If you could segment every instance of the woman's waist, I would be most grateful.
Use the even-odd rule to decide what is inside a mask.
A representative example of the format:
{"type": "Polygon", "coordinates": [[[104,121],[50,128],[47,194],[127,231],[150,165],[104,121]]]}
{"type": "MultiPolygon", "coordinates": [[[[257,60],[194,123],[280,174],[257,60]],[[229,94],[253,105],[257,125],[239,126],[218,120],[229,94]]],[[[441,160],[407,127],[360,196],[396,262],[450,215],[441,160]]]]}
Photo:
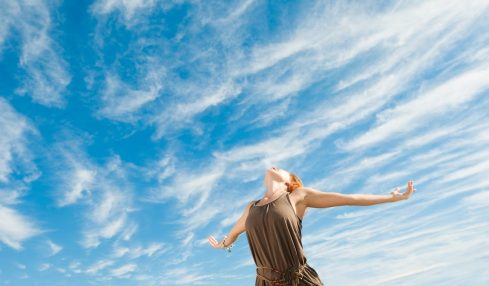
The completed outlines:
{"type": "Polygon", "coordinates": [[[304,277],[304,274],[309,266],[306,262],[304,263],[285,267],[267,266],[256,266],[256,272],[258,277],[275,285],[297,285],[300,280],[304,277]]]}

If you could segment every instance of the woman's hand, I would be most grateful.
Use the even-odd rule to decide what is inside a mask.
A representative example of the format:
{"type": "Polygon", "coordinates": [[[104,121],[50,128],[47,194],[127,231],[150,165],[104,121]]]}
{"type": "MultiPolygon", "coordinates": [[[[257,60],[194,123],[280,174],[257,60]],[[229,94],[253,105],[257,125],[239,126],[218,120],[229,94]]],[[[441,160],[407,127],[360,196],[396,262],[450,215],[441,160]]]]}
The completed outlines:
{"type": "Polygon", "coordinates": [[[394,201],[404,200],[409,199],[416,190],[417,189],[414,189],[413,181],[411,180],[412,181],[408,181],[406,190],[404,193],[400,193],[400,190],[398,186],[394,191],[390,192],[394,199],[394,201]]]}
{"type": "Polygon", "coordinates": [[[213,237],[215,236],[210,236],[209,235],[208,240],[210,244],[213,248],[220,249],[224,248],[223,242],[219,242],[213,237]]]}

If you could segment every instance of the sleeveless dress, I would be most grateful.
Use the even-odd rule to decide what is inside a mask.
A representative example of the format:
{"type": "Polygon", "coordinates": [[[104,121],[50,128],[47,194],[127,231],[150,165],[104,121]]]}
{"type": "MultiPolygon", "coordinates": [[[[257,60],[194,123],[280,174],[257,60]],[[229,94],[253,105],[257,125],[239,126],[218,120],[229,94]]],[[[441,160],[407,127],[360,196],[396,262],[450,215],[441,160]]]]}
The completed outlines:
{"type": "Polygon", "coordinates": [[[302,221],[296,214],[294,210],[288,193],[284,193],[277,199],[264,205],[257,205],[258,200],[253,202],[245,223],[246,233],[247,239],[252,253],[253,259],[257,267],[256,274],[255,286],[286,285],[315,286],[324,285],[318,274],[312,267],[307,264],[307,260],[304,254],[302,242],[302,221]]]}

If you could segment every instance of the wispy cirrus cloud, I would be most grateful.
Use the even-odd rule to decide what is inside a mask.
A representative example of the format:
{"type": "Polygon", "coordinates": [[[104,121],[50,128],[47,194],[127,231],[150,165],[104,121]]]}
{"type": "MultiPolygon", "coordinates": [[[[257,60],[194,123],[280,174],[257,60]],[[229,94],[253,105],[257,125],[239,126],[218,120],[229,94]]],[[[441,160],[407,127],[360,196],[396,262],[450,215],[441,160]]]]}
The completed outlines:
{"type": "Polygon", "coordinates": [[[37,180],[41,174],[36,165],[32,162],[33,156],[29,148],[32,138],[38,135],[38,131],[27,118],[17,112],[4,98],[0,98],[0,130],[2,130],[2,136],[0,136],[0,190],[1,194],[0,205],[0,209],[2,220],[0,224],[0,241],[17,250],[22,249],[22,242],[32,237],[40,234],[41,230],[36,221],[22,214],[12,206],[20,205],[20,200],[29,188],[31,182],[37,180]]]}
{"type": "Polygon", "coordinates": [[[41,230],[28,218],[21,214],[17,211],[11,208],[0,205],[0,214],[3,219],[0,223],[0,241],[13,248],[17,250],[22,250],[22,241],[26,240],[36,235],[40,234],[41,230]]]}
{"type": "MultiPolygon", "coordinates": [[[[333,43],[341,43],[343,30],[339,29],[337,35],[340,41],[332,41],[330,37],[322,42],[312,42],[308,33],[297,33],[299,39],[274,45],[255,54],[255,62],[249,63],[252,68],[241,70],[247,73],[273,74],[273,68],[291,67],[299,73],[311,76],[311,81],[304,77],[298,87],[289,89],[288,97],[311,87],[324,76],[353,65],[362,72],[354,76],[344,75],[332,91],[332,96],[322,99],[306,113],[302,112],[296,117],[289,117],[290,124],[276,131],[272,135],[251,144],[235,147],[227,151],[214,152],[213,162],[225,162],[226,166],[236,166],[242,176],[261,170],[271,161],[285,164],[291,160],[305,160],[317,151],[318,146],[333,135],[340,139],[335,147],[348,147],[341,158],[345,160],[343,164],[335,164],[330,167],[334,175],[328,176],[328,180],[317,179],[313,184],[321,189],[343,191],[330,186],[337,184],[351,192],[386,193],[401,182],[413,177],[420,179],[422,189],[451,189],[445,186],[428,185],[420,172],[426,167],[432,166],[430,174],[453,172],[448,169],[440,168],[438,173],[436,164],[419,165],[417,161],[410,162],[409,156],[423,156],[422,148],[432,148],[443,141],[448,143],[442,147],[449,148],[458,141],[457,136],[482,136],[476,132],[464,132],[464,128],[478,126],[482,131],[483,109],[466,109],[460,102],[470,106],[474,100],[479,102],[486,89],[484,64],[489,58],[479,57],[480,63],[475,63],[468,53],[458,58],[459,69],[454,69],[454,62],[444,63],[446,55],[485,22],[479,19],[487,7],[485,3],[473,1],[469,4],[479,8],[477,13],[465,6],[455,10],[456,2],[446,6],[440,2],[414,4],[379,13],[381,21],[367,14],[361,16],[359,23],[343,22],[352,30],[346,30],[345,43],[350,35],[356,49],[352,49],[347,45],[329,46],[333,43]],[[392,124],[392,132],[405,129],[416,136],[400,136],[397,141],[381,149],[382,153],[372,151],[382,147],[386,139],[391,139],[390,132],[377,137],[369,136],[372,129],[364,128],[365,132],[349,131],[353,138],[346,136],[348,130],[373,119],[384,124],[392,124]],[[429,85],[419,82],[419,77],[439,63],[447,68],[429,85]],[[462,113],[474,112],[475,117],[479,117],[479,122],[473,121],[473,116],[467,116],[465,121],[446,121],[447,107],[462,113]],[[337,60],[327,60],[328,52],[344,49],[344,55],[337,60]],[[435,118],[444,119],[446,123],[430,126],[421,123],[435,118]],[[369,57],[373,64],[361,65],[356,63],[363,57],[369,57]],[[417,23],[393,19],[407,19],[422,17],[417,23]],[[397,24],[384,26],[386,18],[397,24]],[[402,172],[396,167],[404,162],[406,167],[402,172]],[[413,16],[426,8],[430,13],[413,16]],[[358,188],[350,188],[356,177],[358,188]],[[383,55],[372,58],[368,52],[383,55]],[[280,44],[292,50],[280,49],[280,44]],[[355,138],[365,139],[365,145],[355,138]],[[435,114],[428,108],[435,108],[435,114]],[[369,147],[362,150],[357,147],[369,147]]],[[[442,271],[450,265],[442,260],[442,255],[432,260],[433,264],[404,272],[400,271],[388,277],[375,276],[364,281],[385,285],[409,277],[425,277],[419,283],[430,283],[433,271],[442,271]]],[[[367,216],[381,216],[382,210],[374,210],[337,214],[338,219],[354,219],[367,216]]],[[[360,224],[347,223],[338,231],[350,236],[375,233],[379,235],[383,230],[361,228],[353,233],[345,231],[360,224]]],[[[487,161],[479,155],[476,166],[459,174],[478,173],[487,161]]],[[[481,188],[485,186],[480,177],[463,183],[481,188]]],[[[454,244],[453,259],[465,251],[461,244],[454,244]]],[[[236,218],[243,210],[223,210],[227,217],[236,218]]],[[[478,244],[482,232],[474,232],[470,243],[478,244]]],[[[450,197],[442,196],[429,200],[430,204],[435,204],[450,197]]],[[[338,15],[348,13],[347,7],[338,7],[338,15]]],[[[345,271],[344,280],[334,280],[345,284],[349,277],[345,271]]],[[[462,162],[451,167],[455,170],[463,168],[462,162]]],[[[475,53],[480,45],[466,47],[475,53]]],[[[310,225],[318,224],[319,218],[310,219],[310,225]]],[[[325,24],[311,16],[311,23],[325,24]]],[[[238,194],[240,206],[245,203],[245,199],[238,194]]],[[[439,228],[440,233],[450,233],[447,228],[439,228]]],[[[469,146],[462,143],[458,146],[465,151],[469,146]]],[[[440,225],[444,225],[445,221],[431,218],[440,225]]],[[[454,155],[451,151],[444,155],[448,158],[454,155]]],[[[229,226],[234,221],[230,218],[225,225],[229,226]]],[[[311,210],[317,217],[320,210],[311,210]]],[[[330,234],[322,234],[317,237],[326,237],[330,234]]],[[[389,206],[390,211],[394,212],[394,206],[389,206]]],[[[217,211],[212,217],[220,217],[217,211]]],[[[395,213],[401,214],[405,207],[395,213]]],[[[250,175],[256,179],[262,177],[250,175]]]]}
{"type": "Polygon", "coordinates": [[[2,15],[5,22],[0,33],[0,47],[8,41],[14,38],[18,37],[20,41],[20,53],[18,63],[22,70],[22,78],[16,92],[21,95],[26,95],[32,97],[33,101],[46,106],[55,107],[64,107],[66,103],[65,99],[67,87],[71,81],[71,75],[68,69],[68,64],[63,58],[63,51],[52,34],[52,11],[54,7],[49,4],[42,1],[33,2],[31,1],[22,1],[8,2],[3,2],[2,9],[2,15]]]}
{"type": "Polygon", "coordinates": [[[452,113],[457,112],[489,88],[489,74],[485,65],[475,68],[464,73],[437,86],[432,90],[427,93],[395,107],[391,109],[388,109],[377,115],[378,121],[376,126],[358,138],[346,143],[344,147],[350,149],[363,147],[388,138],[393,139],[399,134],[405,134],[428,121],[432,121],[444,113],[452,113]]]}
{"type": "MultiPolygon", "coordinates": [[[[354,66],[360,75],[344,74],[331,90],[331,96],[319,101],[306,112],[290,110],[288,103],[281,106],[292,114],[288,119],[291,123],[250,144],[245,144],[225,150],[215,151],[209,165],[217,166],[224,171],[234,166],[236,177],[247,177],[251,181],[262,178],[264,168],[273,162],[285,164],[293,160],[298,160],[297,167],[316,151],[319,145],[333,135],[341,136],[343,132],[382,112],[390,112],[385,107],[390,106],[406,97],[405,93],[413,89],[412,85],[420,75],[442,60],[445,54],[464,37],[466,31],[471,29],[479,14],[474,14],[467,8],[456,13],[453,6],[435,9],[441,2],[427,4],[415,4],[397,7],[386,13],[378,12],[379,19],[363,13],[354,23],[343,21],[359,10],[340,5],[335,10],[330,6],[322,6],[310,21],[302,22],[291,36],[275,43],[253,46],[251,58],[237,57],[244,62],[229,60],[228,70],[234,86],[249,94],[243,102],[245,109],[259,102],[277,103],[281,98],[297,96],[333,74],[354,66]],[[356,62],[363,57],[369,57],[372,63],[365,67],[356,62]],[[423,17],[415,23],[403,20],[415,17],[423,17]],[[430,12],[417,16],[417,12],[426,8],[430,12]],[[238,80],[245,75],[250,78],[245,83],[238,80]],[[388,27],[384,25],[387,20],[397,24],[388,27]],[[429,29],[425,28],[429,23],[436,23],[429,29]],[[371,52],[384,56],[372,57],[371,52]],[[419,58],[406,62],[405,58],[419,58]],[[254,97],[255,93],[266,97],[254,97]],[[315,33],[325,37],[314,37],[315,33]]],[[[222,176],[214,176],[215,171],[203,171],[201,177],[188,174],[177,175],[171,187],[158,189],[162,195],[159,199],[175,198],[182,203],[181,212],[184,216],[181,221],[183,231],[194,231],[222,214],[205,205],[217,199],[208,187],[204,193],[199,186],[213,186],[198,178],[215,181],[223,180],[222,176]],[[199,213],[191,214],[198,209],[199,213]]],[[[405,156],[398,150],[366,158],[362,167],[351,159],[364,158],[364,154],[356,154],[352,146],[348,165],[336,165],[333,186],[345,178],[344,187],[355,178],[350,176],[337,176],[347,173],[363,178],[363,171],[368,170],[372,173],[405,156]]],[[[408,172],[381,172],[367,180],[362,191],[381,184],[386,186],[407,176],[408,172]]],[[[222,215],[228,218],[237,218],[243,209],[223,210],[222,215]]],[[[451,76],[446,73],[433,88],[441,90],[451,76]]],[[[283,116],[279,111],[273,114],[264,112],[259,119],[267,117],[267,123],[273,123],[274,116],[283,116]]],[[[259,192],[237,200],[241,205],[259,192]]],[[[332,187],[330,183],[316,180],[315,185],[332,187]]],[[[232,225],[233,219],[225,219],[224,227],[232,225]]],[[[424,93],[419,95],[421,101],[429,100],[424,93]]],[[[188,114],[197,114],[207,109],[203,108],[196,112],[184,112],[188,114]]],[[[471,63],[464,56],[459,63],[471,63]]],[[[485,6],[481,3],[472,3],[479,6],[483,10],[485,6]]],[[[168,118],[168,126],[175,127],[168,118]]],[[[457,98],[453,90],[453,100],[457,98]]],[[[204,99],[197,104],[205,103],[204,99]]],[[[237,126],[243,123],[237,121],[237,126]]]]}
{"type": "Polygon", "coordinates": [[[116,268],[111,271],[112,276],[117,277],[129,276],[129,275],[137,269],[137,265],[135,264],[127,264],[120,267],[116,268]]]}
{"type": "MultiPolygon", "coordinates": [[[[12,174],[16,168],[24,168],[26,172],[21,180],[26,184],[38,178],[40,174],[35,165],[31,162],[33,155],[28,148],[29,140],[32,135],[36,136],[40,134],[27,118],[17,112],[4,98],[0,98],[0,124],[3,134],[0,139],[0,183],[7,184],[13,180],[12,174]]],[[[10,201],[14,202],[19,192],[12,191],[16,194],[4,196],[4,202],[10,201]]]]}
{"type": "Polygon", "coordinates": [[[114,261],[112,260],[99,260],[88,268],[87,267],[86,273],[91,274],[95,274],[99,271],[104,269],[114,264],[114,261]]]}
{"type": "Polygon", "coordinates": [[[124,0],[120,1],[116,0],[98,0],[93,3],[90,8],[93,13],[101,15],[106,15],[114,12],[118,12],[122,15],[123,23],[130,24],[134,21],[138,13],[143,13],[148,10],[150,10],[156,5],[157,1],[151,0],[140,0],[132,1],[124,0]]]}
{"type": "MultiPolygon", "coordinates": [[[[45,114],[42,110],[29,110],[29,104],[19,99],[19,110],[30,112],[53,147],[41,154],[52,159],[43,171],[57,179],[40,182],[41,189],[50,191],[57,182],[53,196],[57,211],[75,216],[72,221],[82,222],[66,228],[81,234],[81,256],[76,247],[59,237],[52,240],[51,254],[64,247],[47,262],[20,261],[31,278],[30,268],[43,272],[38,281],[54,275],[79,279],[87,284],[150,285],[166,284],[240,285],[254,280],[253,265],[244,235],[238,240],[231,256],[227,257],[209,247],[206,238],[210,233],[222,238],[242,213],[247,202],[262,196],[264,170],[273,164],[298,173],[306,184],[323,191],[383,194],[413,178],[418,192],[409,201],[366,208],[351,207],[307,210],[304,222],[304,244],[309,263],[317,269],[326,284],[351,285],[439,285],[458,284],[485,285],[487,252],[485,216],[488,159],[486,66],[489,62],[488,4],[484,1],[440,1],[336,3],[306,1],[276,5],[253,0],[222,2],[175,1],[171,2],[100,0],[84,4],[83,25],[73,28],[52,15],[71,13],[80,6],[64,2],[59,11],[41,3],[5,3],[6,25],[0,27],[0,47],[10,47],[12,33],[19,30],[19,80],[17,92],[29,94],[38,78],[52,87],[52,97],[37,101],[49,106],[60,106],[69,101],[70,112],[45,114]],[[78,43],[81,57],[63,57],[57,43],[78,43]],[[37,18],[12,24],[22,9],[37,18]],[[87,132],[74,141],[65,132],[87,132]],[[66,72],[73,62],[84,69],[66,72]],[[71,74],[82,81],[67,81],[71,74]],[[229,259],[239,262],[230,269],[229,259]],[[56,41],[60,34],[66,42],[56,41]]],[[[27,173],[29,158],[17,150],[25,135],[21,116],[3,116],[13,128],[0,141],[0,181],[9,183],[8,195],[0,204],[5,213],[25,224],[32,221],[21,208],[22,194],[39,173],[17,180],[19,167],[27,173]]],[[[6,225],[2,242],[21,247],[29,234],[6,225]]],[[[48,200],[41,190],[28,199],[48,200]]],[[[58,228],[57,218],[48,227],[58,228]]]]}
{"type": "Polygon", "coordinates": [[[164,69],[160,68],[156,70],[158,64],[149,64],[141,69],[150,69],[141,75],[140,83],[133,87],[122,80],[115,74],[110,73],[105,76],[105,86],[102,92],[102,97],[103,107],[97,111],[97,116],[106,117],[115,120],[126,122],[135,122],[141,115],[137,116],[145,107],[159,97],[163,90],[164,69]]]}
{"type": "Polygon", "coordinates": [[[63,248],[63,247],[57,244],[50,240],[48,240],[47,243],[51,251],[51,255],[55,255],[59,253],[63,248]]]}
{"type": "MultiPolygon", "coordinates": [[[[378,17],[373,20],[371,15],[361,14],[352,22],[344,21],[362,7],[353,8],[339,4],[331,6],[318,3],[314,9],[304,9],[303,13],[308,13],[312,10],[316,11],[310,19],[300,22],[292,34],[275,43],[257,44],[251,48],[251,57],[242,56],[247,52],[240,46],[248,34],[238,33],[234,36],[227,33],[225,39],[216,34],[211,36],[229,47],[227,56],[222,58],[226,64],[215,67],[214,53],[202,52],[198,58],[192,58],[191,82],[184,82],[170,71],[165,79],[168,83],[167,90],[180,94],[185,102],[166,103],[159,114],[154,114],[142,120],[159,126],[155,138],[160,138],[173,128],[187,126],[191,119],[211,107],[225,103],[243,92],[250,94],[242,102],[243,110],[238,116],[257,103],[275,103],[283,97],[291,96],[316,84],[319,80],[331,76],[332,72],[345,67],[370,52],[384,53],[387,57],[375,57],[367,72],[358,65],[352,65],[361,73],[342,81],[335,93],[343,91],[349,100],[333,105],[330,112],[321,105],[316,109],[323,114],[314,120],[319,124],[342,120],[346,123],[337,123],[333,129],[349,126],[379,109],[393,97],[399,95],[408,85],[410,79],[428,68],[465,35],[465,31],[471,28],[477,18],[487,7],[481,2],[474,1],[470,3],[471,9],[461,9],[454,3],[438,6],[441,2],[420,3],[409,5],[399,5],[387,13],[378,12],[378,17]],[[201,80],[201,73],[210,73],[216,78],[225,80],[212,84],[201,80]],[[418,61],[406,62],[405,57],[419,57],[418,61]],[[385,28],[384,22],[392,22],[396,24],[385,28]],[[419,16],[420,9],[429,12],[419,16]],[[415,18],[419,19],[414,23],[407,20],[415,18]],[[189,98],[196,98],[200,98],[187,103],[189,98]],[[243,76],[250,78],[243,82],[243,76]],[[363,90],[355,95],[357,89],[363,90]],[[430,29],[425,28],[430,23],[430,29]]],[[[236,14],[237,25],[219,25],[221,19],[216,16],[217,12],[197,5],[192,13],[200,22],[191,23],[197,31],[205,24],[211,25],[216,32],[241,31],[250,20],[253,2],[237,3],[232,15],[236,14]],[[214,23],[209,15],[213,15],[217,19],[214,23]]],[[[114,12],[116,7],[124,7],[135,18],[141,10],[154,15],[161,12],[160,7],[149,1],[130,5],[124,2],[105,1],[97,4],[112,8],[103,11],[114,12]]],[[[197,38],[195,46],[173,38],[167,45],[182,45],[186,49],[175,51],[174,59],[191,51],[198,52],[209,45],[197,38]]],[[[134,106],[134,101],[140,102],[146,98],[142,94],[118,101],[119,106],[134,106]]],[[[150,41],[146,41],[142,32],[136,47],[143,48],[147,46],[162,48],[150,41]]],[[[163,61],[158,64],[177,70],[184,63],[163,61]]],[[[118,110],[114,104],[109,103],[101,110],[118,110]]],[[[263,113],[268,122],[274,118],[272,113],[263,113]]],[[[131,109],[124,109],[128,111],[125,115],[130,117],[131,109]]],[[[151,101],[157,96],[152,92],[151,101]]],[[[278,116],[282,117],[284,113],[276,112],[278,116]]],[[[157,83],[161,78],[152,80],[157,83]]]]}
{"type": "Polygon", "coordinates": [[[44,263],[40,265],[38,269],[41,272],[45,271],[51,268],[51,264],[45,263],[44,263]]]}
{"type": "Polygon", "coordinates": [[[91,161],[90,157],[85,152],[85,147],[75,138],[67,141],[58,143],[55,147],[57,153],[62,155],[63,161],[57,165],[63,175],[60,182],[58,207],[67,207],[74,204],[81,204],[87,207],[87,211],[83,216],[86,220],[85,229],[81,243],[84,247],[89,248],[97,247],[103,240],[112,238],[117,235],[124,236],[124,227],[130,229],[133,224],[129,218],[129,214],[132,210],[132,188],[127,179],[127,171],[123,161],[117,156],[110,157],[104,165],[99,165],[91,161]]]}

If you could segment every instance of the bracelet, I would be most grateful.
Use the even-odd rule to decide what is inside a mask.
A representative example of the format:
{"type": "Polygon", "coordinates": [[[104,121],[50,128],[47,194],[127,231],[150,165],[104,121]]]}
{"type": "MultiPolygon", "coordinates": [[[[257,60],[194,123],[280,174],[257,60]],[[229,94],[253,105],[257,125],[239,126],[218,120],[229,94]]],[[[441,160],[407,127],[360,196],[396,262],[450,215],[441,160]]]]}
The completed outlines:
{"type": "Polygon", "coordinates": [[[221,243],[225,251],[226,250],[227,252],[231,252],[231,249],[234,245],[234,243],[230,244],[232,245],[225,246],[225,242],[224,244],[226,238],[227,238],[229,237],[225,235],[223,241],[221,243]]]}

